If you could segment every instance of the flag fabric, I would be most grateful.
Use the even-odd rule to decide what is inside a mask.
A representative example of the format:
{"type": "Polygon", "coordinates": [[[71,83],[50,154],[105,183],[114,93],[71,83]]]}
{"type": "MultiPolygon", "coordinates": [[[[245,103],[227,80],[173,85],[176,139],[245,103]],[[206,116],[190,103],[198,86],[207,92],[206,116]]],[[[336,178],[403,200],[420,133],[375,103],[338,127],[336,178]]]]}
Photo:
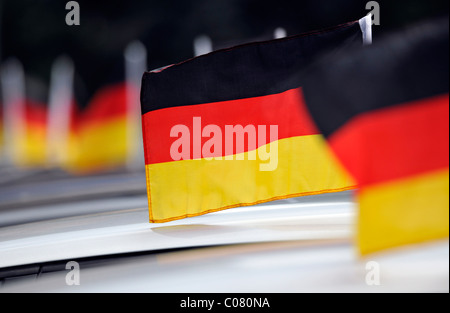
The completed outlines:
{"type": "Polygon", "coordinates": [[[26,98],[18,101],[23,101],[23,105],[18,105],[15,107],[23,107],[23,111],[21,115],[18,111],[15,119],[18,123],[12,126],[12,143],[11,150],[12,160],[14,164],[20,167],[36,167],[45,166],[47,158],[46,152],[47,108],[45,104],[29,98],[26,98]]]}
{"type": "Polygon", "coordinates": [[[45,85],[31,77],[26,77],[21,64],[18,60],[11,58],[5,62],[2,68],[0,80],[3,105],[3,120],[2,118],[4,132],[3,136],[4,148],[4,153],[7,163],[20,167],[40,167],[46,165],[47,125],[47,106],[45,102],[45,85]]]}
{"type": "Polygon", "coordinates": [[[366,49],[325,61],[317,66],[304,85],[304,93],[307,106],[322,133],[326,136],[330,146],[358,184],[357,201],[359,205],[357,237],[360,254],[366,254],[393,247],[448,237],[449,227],[449,64],[448,18],[442,21],[423,25],[385,39],[366,49]]]}
{"type": "Polygon", "coordinates": [[[67,169],[74,173],[85,173],[102,171],[122,167],[125,165],[128,155],[128,142],[127,138],[128,124],[127,93],[131,87],[125,83],[118,83],[101,88],[93,97],[84,111],[79,112],[75,118],[74,124],[71,128],[69,139],[69,158],[67,169]]]}
{"type": "Polygon", "coordinates": [[[214,52],[154,71],[144,73],[141,92],[142,121],[150,222],[164,222],[240,206],[251,205],[277,199],[345,190],[354,188],[354,183],[329,150],[322,136],[310,118],[303,100],[302,85],[311,64],[325,52],[332,53],[362,45],[362,32],[359,22],[356,21],[325,30],[276,40],[248,44],[214,52]]]}

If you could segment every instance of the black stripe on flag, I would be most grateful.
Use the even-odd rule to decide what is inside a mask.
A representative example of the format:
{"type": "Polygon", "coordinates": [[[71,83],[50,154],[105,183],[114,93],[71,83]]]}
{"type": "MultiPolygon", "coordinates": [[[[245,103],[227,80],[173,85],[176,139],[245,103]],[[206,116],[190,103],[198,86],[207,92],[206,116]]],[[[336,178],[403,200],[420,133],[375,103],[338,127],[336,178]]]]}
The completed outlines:
{"type": "Polygon", "coordinates": [[[191,59],[187,61],[152,72],[145,73],[142,82],[141,96],[142,114],[163,108],[198,104],[247,98],[279,93],[301,86],[306,74],[306,68],[323,53],[356,45],[362,45],[362,33],[358,21],[325,30],[276,40],[246,44],[229,49],[225,49],[191,59]]]}
{"type": "Polygon", "coordinates": [[[339,53],[333,58],[328,58],[312,67],[309,75],[303,86],[304,97],[309,110],[321,131],[325,136],[329,136],[356,115],[366,112],[398,104],[405,103],[449,92],[449,22],[448,17],[444,19],[419,25],[411,29],[396,33],[369,46],[349,54],[339,53]]]}

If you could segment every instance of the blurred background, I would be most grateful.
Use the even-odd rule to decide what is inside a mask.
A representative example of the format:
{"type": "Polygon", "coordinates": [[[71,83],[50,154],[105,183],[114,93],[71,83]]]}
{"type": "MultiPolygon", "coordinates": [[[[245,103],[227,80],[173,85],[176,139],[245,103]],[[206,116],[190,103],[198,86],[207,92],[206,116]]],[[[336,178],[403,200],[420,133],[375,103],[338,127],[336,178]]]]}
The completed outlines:
{"type": "MultiPolygon", "coordinates": [[[[1,132],[1,163],[3,168],[57,168],[73,174],[89,174],[120,169],[141,170],[143,166],[139,124],[139,85],[142,72],[178,62],[209,51],[244,43],[316,30],[358,19],[367,14],[366,1],[349,0],[341,1],[267,1],[241,0],[219,1],[200,0],[190,1],[78,1],[80,9],[80,25],[67,26],[65,19],[70,10],[65,8],[68,1],[48,0],[0,0],[0,54],[2,79],[1,132]]],[[[378,1],[380,7],[381,25],[373,27],[374,39],[395,29],[448,13],[448,1],[378,1]]],[[[5,175],[0,180],[7,180],[5,175]]]]}
{"type": "MultiPolygon", "coordinates": [[[[165,236],[161,243],[151,241],[155,237],[141,238],[142,247],[134,248],[135,236],[126,242],[128,227],[137,232],[148,230],[147,202],[140,122],[139,89],[143,72],[179,62],[210,51],[253,41],[267,40],[325,28],[360,19],[367,14],[366,1],[350,0],[331,1],[311,0],[230,0],[224,1],[202,0],[164,1],[159,0],[95,1],[79,0],[80,25],[66,25],[67,0],[0,0],[0,261],[2,261],[1,244],[9,250],[9,240],[16,242],[19,257],[15,259],[12,253],[4,265],[33,263],[45,244],[52,246],[54,238],[39,236],[35,252],[20,253],[20,245],[29,246],[27,237],[110,227],[109,234],[118,231],[112,242],[119,242],[116,252],[120,252],[120,241],[124,249],[145,250],[171,248],[171,240],[183,240],[183,230],[206,240],[203,245],[218,244],[203,233],[224,234],[222,244],[232,235],[240,236],[240,228],[220,225],[215,228],[213,223],[226,221],[227,212],[185,221],[198,228],[190,228],[181,222],[154,230],[156,238],[165,236]],[[203,228],[196,226],[209,219],[212,224],[203,228]],[[62,220],[77,215],[78,219],[62,220]]],[[[412,0],[380,1],[380,25],[373,25],[373,42],[393,31],[426,20],[448,15],[449,3],[445,0],[412,0]]],[[[338,205],[338,211],[322,211],[324,215],[332,213],[332,223],[341,238],[349,238],[348,228],[353,225],[351,192],[323,198],[304,199],[303,207],[312,202],[338,205]]],[[[274,205],[282,205],[289,221],[296,214],[311,214],[311,225],[321,224],[320,211],[298,211],[294,200],[287,200],[274,205]]],[[[76,234],[88,243],[78,246],[79,255],[102,254],[103,240],[96,246],[89,246],[93,233],[80,234],[76,234]]],[[[0,285],[9,277],[41,272],[45,265],[20,271],[8,270],[0,279],[0,285]]],[[[448,267],[448,250],[437,252],[444,266],[448,267]]],[[[49,260],[68,257],[73,251],[61,256],[55,247],[55,256],[48,256],[49,260]]],[[[272,240],[285,240],[283,227],[279,227],[281,238],[268,236],[272,240]]],[[[288,270],[279,282],[282,286],[291,276],[288,270]]],[[[246,209],[236,209],[234,214],[246,216],[246,209]]],[[[169,290],[178,283],[169,280],[165,290],[169,290]]],[[[448,270],[447,277],[439,288],[448,288],[448,270]]],[[[400,267],[396,262],[391,273],[397,273],[400,267]]],[[[208,275],[204,281],[220,281],[221,276],[211,280],[208,275]]],[[[333,268],[340,255],[326,268],[333,268]]],[[[185,288],[191,288],[189,275],[185,288]]],[[[192,246],[187,238],[183,246],[192,246]]],[[[440,271],[433,278],[442,279],[440,271]]],[[[174,272],[170,265],[166,274],[174,272]]],[[[261,269],[272,263],[260,264],[261,269]]],[[[323,228],[321,235],[331,230],[323,228]]],[[[227,266],[234,270],[231,260],[227,266]]],[[[305,260],[301,254],[297,260],[305,260]]],[[[235,287],[232,280],[228,286],[235,287]]]]}

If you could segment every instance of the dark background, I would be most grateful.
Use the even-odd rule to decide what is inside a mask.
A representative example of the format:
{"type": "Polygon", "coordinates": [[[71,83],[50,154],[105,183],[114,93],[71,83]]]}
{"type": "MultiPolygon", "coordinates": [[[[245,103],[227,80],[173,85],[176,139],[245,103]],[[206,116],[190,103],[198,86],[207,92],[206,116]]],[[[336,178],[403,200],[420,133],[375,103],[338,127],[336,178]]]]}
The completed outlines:
{"type": "MultiPolygon", "coordinates": [[[[14,55],[23,63],[27,76],[45,88],[48,86],[51,64],[61,54],[68,54],[75,62],[76,78],[75,89],[78,102],[83,106],[101,86],[122,80],[124,76],[123,51],[128,43],[135,39],[142,41],[148,50],[148,70],[184,60],[193,56],[193,39],[202,33],[210,36],[216,48],[257,40],[271,39],[275,27],[284,27],[290,35],[328,27],[358,19],[369,13],[365,8],[367,1],[347,0],[316,1],[260,0],[183,0],[177,1],[155,0],[99,1],[79,0],[81,26],[68,26],[65,22],[67,1],[53,0],[0,0],[0,34],[1,62],[14,55]]],[[[397,1],[379,1],[381,26],[373,26],[374,40],[393,30],[427,19],[448,14],[448,1],[401,0],[397,1]]]]}

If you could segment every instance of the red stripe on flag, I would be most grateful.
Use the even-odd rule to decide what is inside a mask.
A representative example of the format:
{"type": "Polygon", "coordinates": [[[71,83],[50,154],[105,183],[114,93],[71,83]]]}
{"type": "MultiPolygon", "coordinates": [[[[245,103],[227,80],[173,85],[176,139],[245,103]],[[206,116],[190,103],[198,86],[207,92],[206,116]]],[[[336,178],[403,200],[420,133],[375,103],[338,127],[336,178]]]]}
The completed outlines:
{"type": "Polygon", "coordinates": [[[99,124],[121,117],[126,117],[128,108],[127,105],[127,92],[139,92],[132,86],[128,85],[125,83],[118,83],[116,84],[104,87],[97,92],[89,103],[85,111],[81,113],[81,119],[80,123],[85,124],[99,124]]]}
{"type": "Polygon", "coordinates": [[[365,113],[353,119],[329,138],[330,145],[347,168],[361,186],[392,180],[423,173],[448,167],[449,163],[449,96],[446,94],[365,113]]]}
{"type": "Polygon", "coordinates": [[[25,99],[25,120],[27,124],[34,125],[38,125],[44,127],[46,127],[45,126],[47,122],[47,109],[45,104],[33,100],[27,99],[25,99]]]}
{"type": "MultiPolygon", "coordinates": [[[[243,126],[252,125],[257,129],[258,125],[266,125],[266,142],[257,144],[256,148],[270,142],[269,130],[271,125],[278,125],[278,140],[295,136],[310,135],[319,133],[308,112],[304,102],[301,89],[292,89],[282,93],[251,98],[195,105],[187,106],[173,107],[149,112],[143,115],[142,120],[144,132],[144,141],[146,148],[146,164],[160,163],[173,161],[170,152],[171,145],[178,138],[170,137],[171,129],[176,125],[186,125],[189,129],[191,138],[190,147],[202,145],[211,137],[201,137],[201,130],[194,126],[193,117],[201,117],[201,128],[211,124],[219,126],[223,135],[225,132],[225,125],[239,125],[243,126]]],[[[227,155],[225,149],[225,140],[222,140],[222,153],[217,154],[214,150],[212,156],[222,156],[227,155]]],[[[233,154],[249,151],[244,145],[244,150],[234,147],[233,154]]],[[[191,158],[196,158],[195,153],[191,150],[191,158]]]]}

